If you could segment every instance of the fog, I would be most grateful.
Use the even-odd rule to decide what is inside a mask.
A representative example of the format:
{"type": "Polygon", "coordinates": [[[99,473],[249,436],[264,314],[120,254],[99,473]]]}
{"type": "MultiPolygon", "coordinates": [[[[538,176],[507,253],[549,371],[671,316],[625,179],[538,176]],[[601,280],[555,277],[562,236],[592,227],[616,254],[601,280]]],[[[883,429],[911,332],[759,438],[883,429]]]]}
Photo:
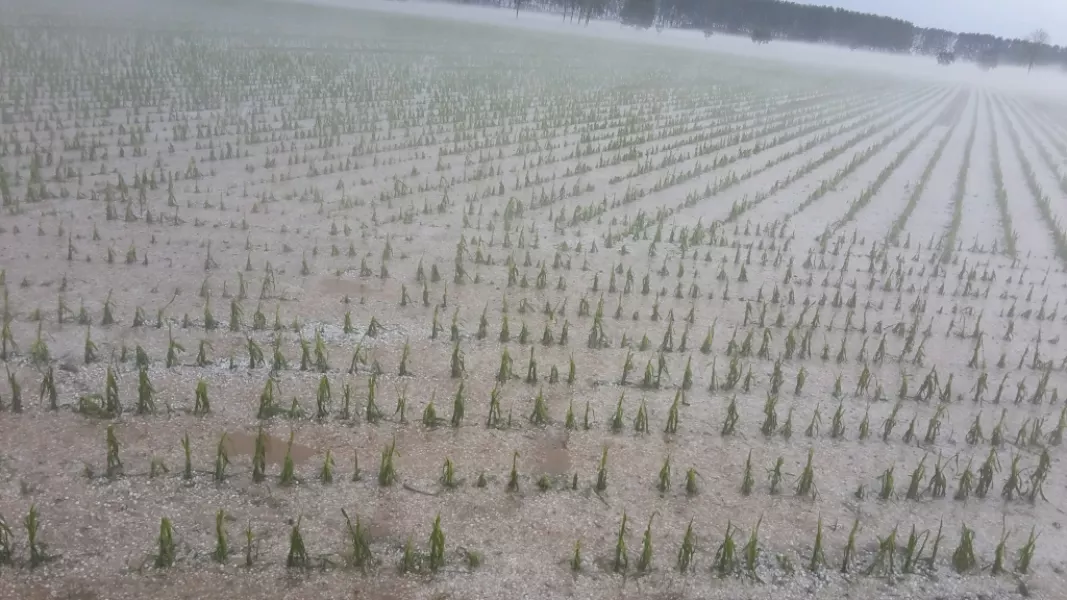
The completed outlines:
{"type": "MultiPolygon", "coordinates": [[[[1055,68],[1040,68],[1028,73],[1025,68],[1003,65],[991,71],[984,71],[971,62],[959,62],[950,66],[939,66],[932,57],[869,52],[826,45],[777,40],[767,45],[755,45],[747,37],[718,34],[706,39],[701,31],[687,29],[641,30],[621,25],[617,20],[590,20],[588,25],[562,21],[561,14],[523,10],[516,16],[514,9],[415,0],[399,1],[377,0],[304,0],[308,3],[357,10],[366,10],[436,19],[458,20],[498,27],[510,27],[556,35],[577,35],[617,42],[658,45],[690,49],[694,51],[734,55],[748,59],[796,65],[802,67],[841,70],[843,76],[850,72],[860,71],[935,82],[955,82],[1004,91],[1016,91],[1035,96],[1067,97],[1067,74],[1055,68]]],[[[275,0],[289,2],[298,0],[275,0]]]]}
{"type": "MultiPolygon", "coordinates": [[[[591,19],[588,24],[562,20],[562,14],[523,8],[517,16],[514,9],[417,0],[264,0],[254,3],[230,0],[211,2],[195,1],[181,4],[153,0],[107,0],[92,2],[57,0],[29,3],[22,0],[0,0],[0,8],[34,12],[49,11],[74,12],[112,10],[127,14],[165,19],[171,24],[183,22],[211,28],[225,26],[225,19],[219,19],[219,9],[243,16],[251,4],[306,4],[345,9],[355,12],[366,11],[427,19],[442,19],[503,28],[516,28],[545,35],[548,44],[555,35],[580,36],[612,43],[647,44],[743,58],[756,64],[779,67],[818,68],[821,74],[838,73],[843,77],[861,73],[930,82],[967,84],[982,89],[1016,92],[1032,96],[1055,98],[1067,98],[1067,72],[1053,67],[1036,68],[1030,73],[1024,68],[1005,64],[986,72],[970,61],[960,61],[950,66],[941,66],[930,56],[882,53],[818,44],[781,40],[764,45],[754,45],[748,37],[720,34],[707,38],[697,29],[638,29],[621,25],[617,19],[591,19]]],[[[328,18],[308,14],[308,20],[302,23],[286,22],[286,26],[344,35],[328,18]]],[[[269,9],[259,10],[252,21],[262,27],[274,17],[269,9]]],[[[920,25],[949,26],[945,22],[927,23],[913,11],[906,16],[920,25]]],[[[957,29],[967,30],[965,19],[957,29]]]]}

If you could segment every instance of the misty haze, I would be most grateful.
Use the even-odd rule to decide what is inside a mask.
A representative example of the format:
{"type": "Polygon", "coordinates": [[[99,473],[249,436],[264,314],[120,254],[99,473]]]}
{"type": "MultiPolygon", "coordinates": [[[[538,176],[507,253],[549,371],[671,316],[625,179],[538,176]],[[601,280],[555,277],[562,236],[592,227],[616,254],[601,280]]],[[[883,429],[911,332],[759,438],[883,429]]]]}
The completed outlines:
{"type": "Polygon", "coordinates": [[[0,599],[343,598],[398,600],[849,598],[982,599],[1067,597],[1063,439],[1067,426],[1067,173],[1067,31],[1067,9],[1049,4],[838,2],[839,8],[761,0],[509,0],[462,3],[407,0],[0,0],[0,599]]]}

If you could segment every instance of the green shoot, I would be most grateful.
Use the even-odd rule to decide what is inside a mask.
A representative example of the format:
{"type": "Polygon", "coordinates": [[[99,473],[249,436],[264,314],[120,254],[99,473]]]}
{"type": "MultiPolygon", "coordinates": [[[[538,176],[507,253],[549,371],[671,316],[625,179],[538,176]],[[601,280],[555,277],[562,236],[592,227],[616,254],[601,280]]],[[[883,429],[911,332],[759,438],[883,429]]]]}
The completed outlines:
{"type": "Polygon", "coordinates": [[[626,534],[627,518],[626,512],[624,511],[618,532],[613,564],[613,572],[618,573],[625,573],[628,567],[628,560],[627,547],[625,538],[626,534]]]}
{"type": "Polygon", "coordinates": [[[184,460],[183,479],[188,481],[192,479],[191,447],[188,433],[186,433],[181,440],[181,444],[184,456],[184,460]]]}
{"type": "Polygon", "coordinates": [[[740,415],[737,406],[737,401],[736,396],[733,396],[727,408],[727,414],[724,420],[721,432],[722,436],[732,435],[740,419],[740,415]]]}
{"type": "Polygon", "coordinates": [[[210,403],[208,395],[207,383],[204,379],[199,379],[195,389],[195,399],[193,411],[193,415],[205,415],[210,413],[210,403]]]}
{"type": "Polygon", "coordinates": [[[138,401],[136,411],[138,415],[150,414],[155,412],[155,407],[154,398],[155,390],[148,377],[148,373],[147,368],[142,367],[139,371],[138,382],[138,401]]]}
{"type": "Polygon", "coordinates": [[[696,542],[692,527],[693,523],[691,518],[678,553],[677,566],[678,571],[684,574],[692,568],[696,549],[696,542]]]}
{"type": "Polygon", "coordinates": [[[960,542],[952,556],[952,564],[954,569],[958,573],[962,574],[975,568],[977,564],[977,560],[974,552],[973,545],[975,535],[973,530],[962,524],[960,542]]]}
{"type": "Polygon", "coordinates": [[[737,530],[732,526],[732,522],[728,522],[727,528],[722,542],[716,551],[713,563],[713,569],[720,578],[725,577],[730,574],[736,569],[737,564],[736,551],[737,553],[736,544],[733,535],[737,530]]]}
{"type": "Polygon", "coordinates": [[[817,531],[810,560],[808,567],[810,572],[817,573],[820,568],[824,567],[826,563],[823,548],[823,541],[822,520],[820,515],[817,525],[817,531]]]}
{"type": "Polygon", "coordinates": [[[913,574],[916,566],[920,561],[930,532],[918,533],[913,524],[904,551],[902,570],[904,574],[913,574]]]}
{"type": "Polygon", "coordinates": [[[665,493],[669,491],[671,487],[671,472],[670,455],[668,455],[665,460],[663,465],[659,473],[657,488],[661,493],[665,493]]]}
{"type": "Polygon", "coordinates": [[[1005,527],[1002,531],[1000,539],[995,549],[994,561],[990,570],[990,574],[995,576],[1003,573],[1005,569],[1005,557],[1007,553],[1007,549],[1006,545],[1009,534],[1005,527]]]}
{"type": "Polygon", "coordinates": [[[850,570],[855,552],[855,542],[859,527],[859,518],[857,517],[854,521],[849,534],[848,541],[844,550],[840,573],[847,574],[850,570]]]}
{"type": "Polygon", "coordinates": [[[623,408],[622,405],[625,395],[624,393],[620,395],[617,403],[616,410],[611,421],[611,431],[614,433],[620,433],[624,426],[623,408]]]}
{"type": "Polygon", "coordinates": [[[222,482],[225,478],[225,469],[230,463],[226,447],[227,437],[225,431],[220,438],[217,448],[214,475],[214,480],[217,482],[222,482]]]}
{"type": "Polygon", "coordinates": [[[762,515],[752,530],[748,541],[742,550],[745,563],[745,568],[749,575],[755,578],[758,557],[759,553],[759,530],[762,520],[762,515]]]}
{"type": "Polygon", "coordinates": [[[38,518],[39,514],[35,504],[31,504],[29,511],[24,520],[24,525],[27,532],[27,544],[30,556],[29,561],[30,568],[34,569],[42,563],[48,558],[45,554],[38,540],[40,525],[38,518]]]}
{"type": "Polygon", "coordinates": [[[173,536],[173,528],[170,520],[165,517],[161,519],[158,538],[158,544],[159,550],[154,564],[156,568],[169,568],[174,564],[176,556],[176,545],[173,536]]]}
{"type": "Polygon", "coordinates": [[[457,486],[454,473],[454,466],[450,458],[446,458],[442,470],[442,474],[440,479],[442,486],[449,490],[457,486]]]}
{"type": "Polygon", "coordinates": [[[282,470],[280,476],[280,484],[284,486],[288,486],[295,483],[294,462],[292,456],[292,449],[294,438],[294,432],[290,431],[285,458],[284,456],[282,470]]]}
{"type": "Polygon", "coordinates": [[[651,568],[653,556],[653,550],[651,534],[651,527],[655,514],[654,512],[649,521],[643,536],[642,546],[642,550],[638,560],[637,567],[638,572],[642,573],[646,572],[651,568]]]}
{"type": "Polygon", "coordinates": [[[106,472],[108,477],[112,478],[121,473],[122,469],[122,464],[119,455],[119,443],[116,436],[113,425],[109,424],[107,428],[106,437],[107,457],[107,468],[106,472]]]}
{"type": "Polygon", "coordinates": [[[332,457],[331,450],[327,449],[323,464],[320,470],[319,478],[321,483],[324,485],[332,484],[333,480],[334,461],[332,457]]]}
{"type": "Polygon", "coordinates": [[[414,571],[416,567],[416,557],[411,538],[409,537],[405,544],[402,555],[399,569],[402,574],[405,574],[414,571]]]}
{"type": "Polygon", "coordinates": [[[881,482],[881,489],[878,496],[880,500],[888,500],[892,499],[894,488],[894,473],[895,465],[887,468],[879,478],[881,482]]]}
{"type": "Polygon", "coordinates": [[[906,493],[906,499],[911,500],[918,500],[920,493],[920,486],[925,473],[925,464],[926,456],[925,454],[911,475],[909,486],[906,493]]]}
{"type": "Polygon", "coordinates": [[[289,538],[289,548],[286,561],[287,568],[305,568],[309,566],[309,559],[301,533],[300,528],[302,520],[302,515],[293,526],[289,538]]]}
{"type": "Polygon", "coordinates": [[[1018,552],[1015,565],[1015,569],[1018,573],[1027,574],[1030,569],[1030,565],[1036,549],[1036,542],[1037,536],[1034,528],[1032,528],[1026,543],[1022,546],[1018,552]]]}
{"type": "Polygon", "coordinates": [[[891,579],[895,573],[895,558],[897,549],[896,540],[897,528],[895,527],[886,538],[878,537],[878,549],[875,558],[873,562],[867,571],[867,575],[877,574],[891,579]]]}
{"type": "Polygon", "coordinates": [[[378,482],[380,487],[387,487],[392,485],[396,480],[396,473],[393,461],[394,457],[399,455],[395,448],[396,441],[394,436],[391,443],[382,452],[378,475],[378,482]]]}
{"type": "Polygon", "coordinates": [[[453,409],[451,419],[450,421],[453,428],[458,428],[462,423],[465,412],[464,382],[461,380],[453,400],[453,409]]]}
{"type": "Polygon", "coordinates": [[[363,526],[358,516],[354,526],[346,511],[342,507],[341,512],[345,519],[348,536],[351,547],[346,557],[349,565],[363,570],[370,564],[372,557],[371,552],[369,535],[367,531],[363,526]]]}
{"type": "Polygon", "coordinates": [[[249,521],[245,530],[246,545],[245,552],[245,567],[250,568],[253,563],[254,554],[258,554],[257,548],[254,542],[254,535],[251,526],[251,522],[249,521]]]}
{"type": "Polygon", "coordinates": [[[430,543],[429,566],[430,570],[436,572],[444,565],[445,537],[440,525],[440,513],[435,518],[430,538],[430,543]]]}
{"type": "Polygon", "coordinates": [[[752,453],[750,449],[747,459],[746,459],[741,487],[741,494],[744,496],[749,496],[753,490],[754,482],[752,471],[752,453]]]}
{"type": "Polygon", "coordinates": [[[212,557],[215,562],[222,564],[226,562],[229,553],[228,544],[228,537],[225,528],[225,512],[221,509],[216,512],[216,545],[212,557]]]}
{"type": "Polygon", "coordinates": [[[513,455],[513,460],[511,469],[509,474],[509,478],[506,487],[506,491],[513,493],[519,491],[519,486],[517,466],[517,459],[519,454],[516,450],[513,455]]]}
{"type": "Polygon", "coordinates": [[[814,449],[809,449],[807,461],[798,480],[795,495],[799,497],[805,496],[809,496],[814,500],[817,495],[817,489],[815,483],[813,464],[813,459],[814,449]]]}

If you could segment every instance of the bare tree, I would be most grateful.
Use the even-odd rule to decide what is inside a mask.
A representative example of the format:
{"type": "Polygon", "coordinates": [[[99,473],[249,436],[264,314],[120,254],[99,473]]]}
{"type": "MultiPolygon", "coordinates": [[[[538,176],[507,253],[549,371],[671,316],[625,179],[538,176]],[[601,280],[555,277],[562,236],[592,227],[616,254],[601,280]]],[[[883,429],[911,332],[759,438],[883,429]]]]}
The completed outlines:
{"type": "Polygon", "coordinates": [[[1028,72],[1031,71],[1043,47],[1048,45],[1050,41],[1050,36],[1047,31],[1039,28],[1030,33],[1025,40],[1028,42],[1028,72]]]}

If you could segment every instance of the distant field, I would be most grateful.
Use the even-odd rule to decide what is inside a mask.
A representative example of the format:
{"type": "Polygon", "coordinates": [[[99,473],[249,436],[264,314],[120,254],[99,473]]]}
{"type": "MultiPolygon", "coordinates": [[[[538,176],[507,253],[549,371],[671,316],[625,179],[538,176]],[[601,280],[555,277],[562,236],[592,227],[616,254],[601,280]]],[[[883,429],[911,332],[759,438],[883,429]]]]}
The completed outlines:
{"type": "Polygon", "coordinates": [[[427,3],[365,4],[350,10],[291,4],[191,7],[114,4],[93,14],[9,3],[0,8],[0,285],[4,292],[0,356],[0,598],[442,598],[1058,597],[1065,565],[1063,435],[1067,427],[1063,289],[1067,286],[1067,106],[1056,74],[937,67],[932,61],[703,35],[695,32],[632,32],[602,21],[585,28],[542,16],[427,3]]]}

